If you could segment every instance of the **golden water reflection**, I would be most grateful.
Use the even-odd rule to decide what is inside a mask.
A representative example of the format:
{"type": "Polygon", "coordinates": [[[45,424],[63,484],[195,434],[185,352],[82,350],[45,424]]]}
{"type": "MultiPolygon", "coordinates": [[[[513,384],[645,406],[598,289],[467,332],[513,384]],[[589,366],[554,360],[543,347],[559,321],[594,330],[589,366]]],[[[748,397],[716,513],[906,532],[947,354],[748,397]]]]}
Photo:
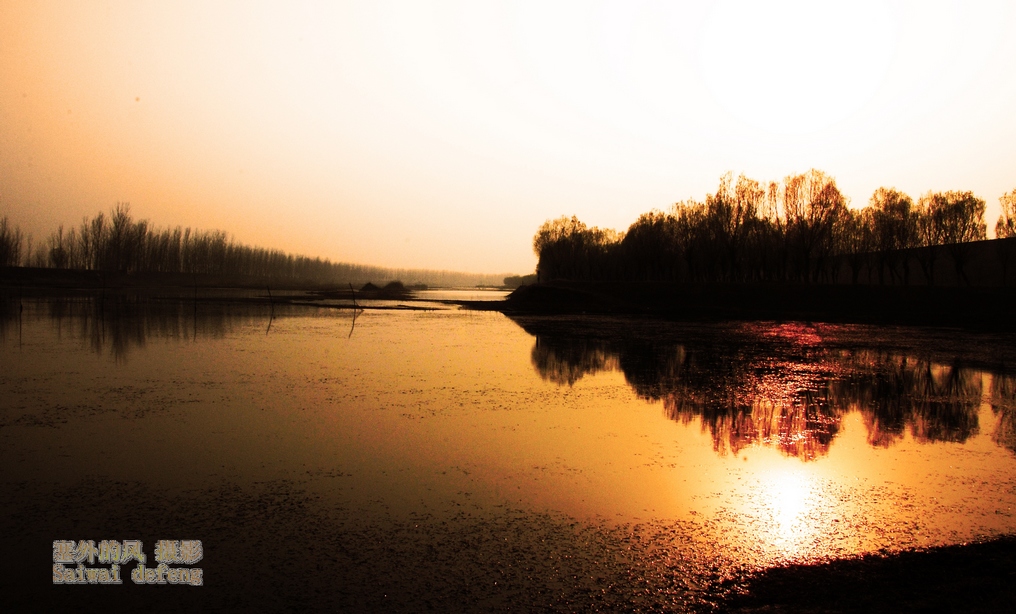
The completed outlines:
{"type": "MultiPolygon", "coordinates": [[[[862,414],[870,446],[890,447],[908,433],[919,442],[963,442],[979,432],[978,411],[984,392],[983,381],[992,375],[982,356],[938,355],[923,347],[882,347],[879,339],[842,338],[842,329],[829,325],[820,329],[800,324],[751,325],[722,329],[684,329],[679,337],[654,336],[640,337],[626,329],[611,332],[607,321],[592,338],[584,331],[577,335],[547,321],[524,320],[519,323],[536,337],[532,352],[532,364],[543,379],[562,385],[573,385],[584,376],[606,371],[620,371],[638,396],[649,401],[662,401],[666,417],[684,424],[699,422],[710,434],[717,453],[737,455],[744,448],[757,445],[772,446],[786,455],[809,461],[827,455],[846,413],[856,411],[862,414]]],[[[996,372],[992,392],[995,398],[1013,398],[1009,374],[996,372]]],[[[1006,404],[999,401],[998,406],[1012,424],[1006,404]]],[[[1000,433],[1000,442],[1013,439],[1009,430],[1000,433]]]]}
{"type": "Polygon", "coordinates": [[[769,521],[763,532],[756,532],[757,538],[771,544],[774,548],[791,557],[802,554],[805,545],[813,539],[817,527],[809,521],[809,512],[816,508],[816,499],[822,495],[819,487],[809,474],[798,467],[786,467],[779,470],[774,470],[762,475],[756,487],[758,493],[756,514],[768,516],[769,521]]]}
{"type": "Polygon", "coordinates": [[[695,325],[596,318],[510,320],[499,314],[470,312],[366,312],[350,335],[350,312],[302,308],[277,314],[269,334],[267,309],[205,304],[121,305],[114,316],[90,303],[58,306],[42,301],[25,311],[23,345],[9,317],[0,349],[0,390],[10,402],[0,417],[0,460],[10,481],[74,481],[98,475],[114,480],[188,489],[220,484],[296,483],[314,494],[316,504],[369,520],[387,515],[449,519],[504,508],[555,512],[585,522],[676,526],[717,556],[762,564],[960,541],[1016,530],[1016,441],[1012,341],[950,332],[781,324],[695,325]]]}
{"type": "Polygon", "coordinates": [[[1012,338],[942,331],[797,324],[664,325],[591,318],[578,323],[545,318],[520,318],[517,323],[535,337],[530,360],[541,378],[564,388],[580,386],[585,377],[618,372],[638,398],[661,406],[664,417],[705,433],[718,457],[747,461],[728,465],[706,507],[732,531],[723,538],[735,544],[741,559],[767,565],[873,551],[931,545],[1013,530],[1012,452],[1016,452],[1016,383],[1012,338]]]}

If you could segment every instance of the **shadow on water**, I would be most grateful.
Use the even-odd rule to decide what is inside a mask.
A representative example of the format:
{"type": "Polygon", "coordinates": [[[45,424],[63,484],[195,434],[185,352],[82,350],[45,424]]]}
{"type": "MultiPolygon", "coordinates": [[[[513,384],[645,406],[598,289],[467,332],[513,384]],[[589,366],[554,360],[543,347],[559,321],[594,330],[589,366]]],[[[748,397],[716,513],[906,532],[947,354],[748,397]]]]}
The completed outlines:
{"type": "Polygon", "coordinates": [[[0,295],[0,342],[5,344],[12,341],[20,347],[23,342],[23,332],[24,306],[22,297],[18,294],[11,295],[0,295]]]}
{"type": "Polygon", "coordinates": [[[993,440],[998,444],[1016,453],[1016,375],[995,376],[992,381],[990,401],[993,410],[1000,418],[997,429],[993,434],[993,440]]]}
{"type": "Polygon", "coordinates": [[[960,341],[943,332],[872,327],[765,323],[722,325],[686,325],[600,318],[571,321],[553,318],[515,318],[518,325],[536,337],[530,358],[540,377],[562,386],[574,386],[582,377],[605,371],[620,371],[637,396],[650,402],[661,402],[667,418],[686,424],[698,419],[711,436],[716,453],[734,454],[751,445],[773,446],[786,455],[808,460],[826,455],[848,412],[860,411],[870,446],[889,447],[909,434],[916,442],[963,442],[979,432],[979,410],[986,400],[1001,417],[993,440],[1016,452],[1016,391],[1011,339],[998,337],[960,341]]]}
{"type": "Polygon", "coordinates": [[[17,296],[0,300],[0,343],[17,342],[20,326],[19,320],[45,320],[55,329],[58,336],[79,340],[97,354],[107,354],[119,362],[126,362],[133,350],[144,348],[150,339],[169,339],[181,341],[193,341],[199,339],[219,339],[240,328],[251,326],[267,326],[266,335],[275,320],[288,316],[307,313],[307,307],[295,307],[221,302],[154,299],[142,296],[108,294],[102,295],[24,301],[24,313],[19,312],[17,296]]]}

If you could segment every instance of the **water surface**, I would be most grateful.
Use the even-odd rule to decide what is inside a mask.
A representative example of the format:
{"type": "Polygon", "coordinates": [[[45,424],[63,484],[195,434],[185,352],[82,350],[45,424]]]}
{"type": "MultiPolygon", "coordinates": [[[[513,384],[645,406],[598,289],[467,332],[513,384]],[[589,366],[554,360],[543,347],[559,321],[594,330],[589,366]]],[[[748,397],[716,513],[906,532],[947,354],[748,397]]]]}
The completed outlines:
{"type": "MultiPolygon", "coordinates": [[[[0,458],[9,493],[20,488],[36,513],[58,504],[61,494],[99,483],[114,492],[137,487],[143,500],[197,500],[214,492],[221,509],[243,507],[237,498],[275,488],[280,502],[259,518],[296,513],[329,519],[327,531],[365,536],[342,547],[364,552],[363,566],[379,565],[400,542],[418,541],[421,561],[444,557],[462,578],[444,572],[421,590],[440,596],[443,584],[471,586],[479,609],[510,603],[484,600],[509,586],[529,607],[574,602],[573,586],[583,586],[582,599],[610,594],[619,604],[648,589],[647,608],[682,609],[713,581],[744,570],[786,563],[968,541],[1013,532],[1016,497],[1016,357],[1012,338],[944,330],[772,323],[694,325],[645,320],[537,317],[514,320],[497,313],[456,310],[359,312],[303,307],[81,299],[26,302],[20,314],[8,305],[1,319],[0,458]],[[489,567],[480,583],[474,570],[454,567],[464,548],[489,567]],[[529,552],[528,572],[505,575],[521,551],[529,552]],[[544,591],[540,564],[563,575],[544,591]]],[[[408,588],[401,605],[358,595],[380,609],[419,609],[408,588]]],[[[14,517],[24,517],[27,503],[7,501],[14,517]]],[[[410,582],[389,570],[383,582],[410,582]]],[[[211,521],[195,530],[217,532],[211,521]]]]}

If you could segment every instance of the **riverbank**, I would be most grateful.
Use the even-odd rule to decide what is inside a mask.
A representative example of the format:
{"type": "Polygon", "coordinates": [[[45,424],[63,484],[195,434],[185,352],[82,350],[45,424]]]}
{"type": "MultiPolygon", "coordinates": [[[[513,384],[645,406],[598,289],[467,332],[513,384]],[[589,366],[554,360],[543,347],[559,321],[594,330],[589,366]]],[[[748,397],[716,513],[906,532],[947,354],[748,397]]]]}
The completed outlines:
{"type": "Polygon", "coordinates": [[[728,595],[719,601],[721,611],[740,613],[821,612],[825,613],[868,612],[1000,612],[1010,610],[1016,602],[1016,537],[1008,536],[980,543],[957,545],[893,554],[873,554],[853,559],[838,560],[823,564],[772,568],[741,582],[728,582],[728,595]]]}
{"type": "Polygon", "coordinates": [[[1016,331],[1016,319],[1011,317],[1010,305],[1016,304],[1016,287],[987,287],[767,283],[749,284],[701,284],[658,282],[553,282],[520,286],[504,300],[420,300],[412,287],[398,292],[351,290],[348,284],[278,283],[246,277],[163,273],[134,274],[71,270],[6,267],[0,270],[0,295],[11,297],[61,297],[96,294],[207,302],[290,304],[345,309],[431,308],[413,303],[440,303],[474,310],[499,311],[509,315],[577,315],[586,314],[649,317],[692,322],[747,321],[792,321],[946,327],[999,332],[1016,331]],[[371,299],[398,300],[400,305],[363,304],[371,299]]]}
{"type": "Polygon", "coordinates": [[[474,308],[496,308],[508,314],[543,315],[593,314],[647,316],[686,321],[762,320],[958,327],[980,330],[1016,331],[1016,319],[1011,318],[1011,306],[1016,300],[1016,288],[783,284],[678,284],[658,282],[552,282],[521,287],[510,295],[503,304],[470,306],[474,308]]]}
{"type": "Polygon", "coordinates": [[[418,299],[418,292],[428,290],[427,286],[420,284],[406,286],[399,282],[391,282],[382,287],[371,284],[352,286],[348,283],[318,283],[306,281],[277,280],[231,275],[170,273],[136,273],[21,267],[0,267],[0,316],[4,311],[4,303],[27,299],[95,299],[101,303],[157,303],[176,302],[245,305],[263,305],[267,307],[299,306],[346,310],[434,310],[433,302],[457,305],[457,301],[438,301],[418,299]]]}
{"type": "Polygon", "coordinates": [[[0,267],[0,290],[21,291],[35,295],[54,292],[65,293],[78,291],[89,292],[96,290],[141,290],[186,293],[196,289],[219,288],[264,290],[269,287],[273,290],[283,291],[308,290],[323,291],[349,289],[347,284],[326,284],[304,281],[282,280],[267,280],[257,277],[238,275],[201,274],[156,272],[138,273],[28,267],[0,267]]]}

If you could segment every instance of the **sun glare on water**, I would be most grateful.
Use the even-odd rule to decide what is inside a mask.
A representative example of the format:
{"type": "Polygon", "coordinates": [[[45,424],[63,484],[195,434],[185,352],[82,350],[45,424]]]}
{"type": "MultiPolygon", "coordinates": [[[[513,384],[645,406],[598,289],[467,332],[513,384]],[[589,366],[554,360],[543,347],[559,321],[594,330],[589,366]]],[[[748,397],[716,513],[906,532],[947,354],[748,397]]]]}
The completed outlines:
{"type": "Polygon", "coordinates": [[[755,496],[749,498],[748,508],[743,511],[758,523],[754,535],[757,540],[756,547],[761,548],[766,556],[787,560],[808,556],[810,544],[815,542],[823,530],[819,516],[816,512],[822,507],[822,495],[820,485],[804,468],[785,467],[773,469],[760,475],[754,490],[755,496]]]}

